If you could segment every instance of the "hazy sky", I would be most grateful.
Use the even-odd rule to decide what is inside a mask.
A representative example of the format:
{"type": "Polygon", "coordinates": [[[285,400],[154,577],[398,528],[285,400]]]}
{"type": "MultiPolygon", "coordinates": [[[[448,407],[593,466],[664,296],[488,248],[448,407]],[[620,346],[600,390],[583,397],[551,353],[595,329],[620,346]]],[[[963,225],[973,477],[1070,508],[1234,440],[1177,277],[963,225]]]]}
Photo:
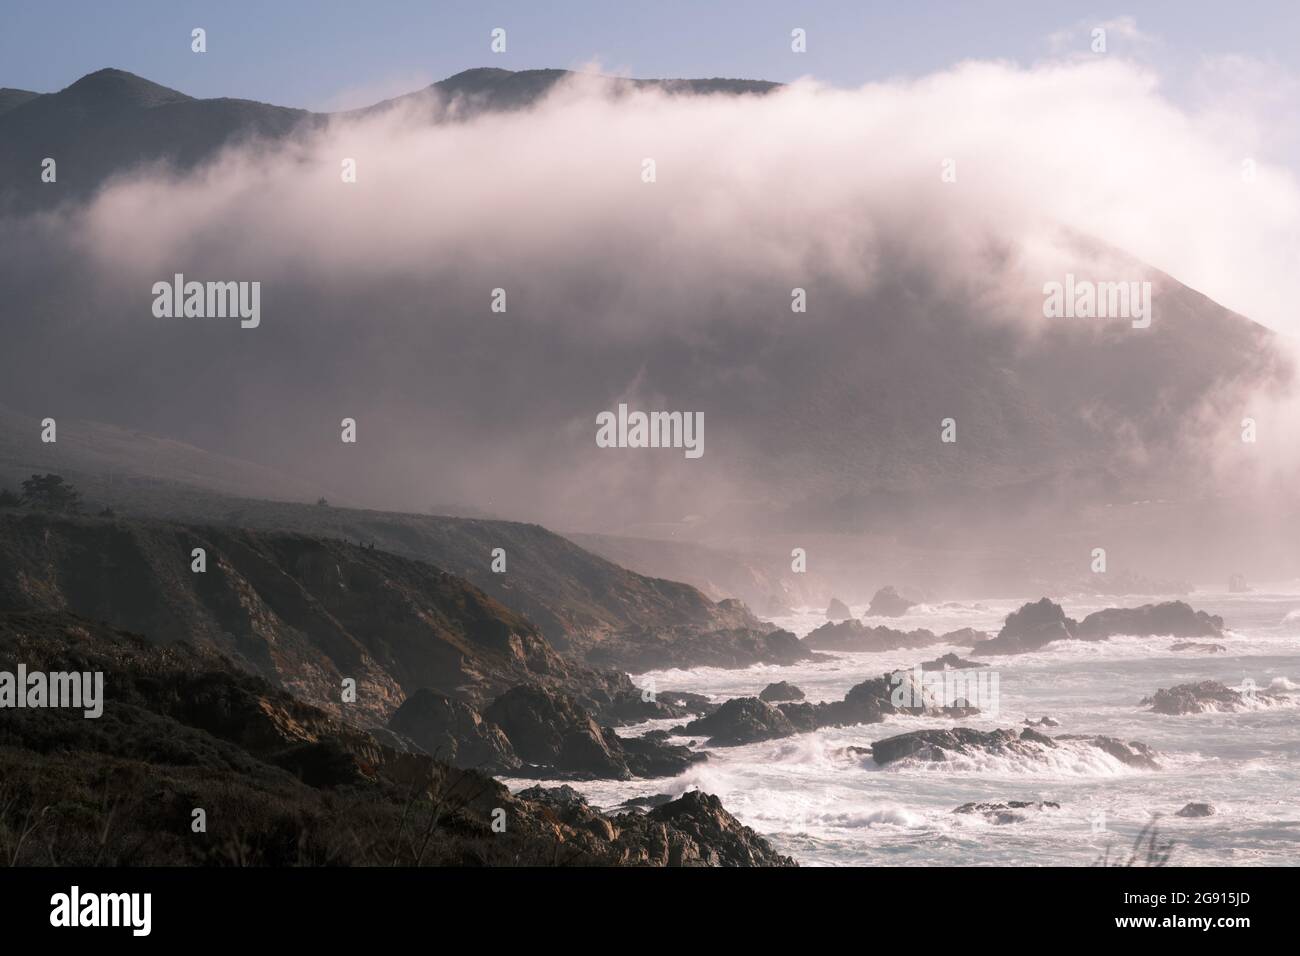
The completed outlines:
{"type": "Polygon", "coordinates": [[[697,2],[693,0],[624,3],[584,0],[549,2],[416,2],[412,0],[303,0],[196,2],[154,0],[108,3],[98,0],[5,0],[0,40],[0,85],[49,92],[105,65],[125,69],[196,96],[235,96],[315,109],[351,106],[415,88],[471,67],[577,67],[597,62],[605,70],[641,76],[727,76],[789,81],[808,74],[833,85],[858,86],[865,82],[925,74],[967,58],[1012,60],[1025,65],[1073,50],[1088,52],[1088,26],[1103,23],[1119,25],[1110,36],[1112,51],[1157,65],[1175,97],[1204,95],[1204,69],[1224,58],[1274,72],[1275,87],[1300,59],[1300,4],[1275,0],[1240,0],[1229,5],[1199,0],[1146,0],[1139,4],[1087,4],[1039,0],[975,3],[939,2],[697,2]],[[508,30],[508,52],[489,52],[489,31],[496,26],[508,30]],[[208,30],[208,53],[190,52],[190,30],[197,25],[208,30]],[[794,26],[808,31],[808,53],[791,53],[789,35],[794,26]]]}

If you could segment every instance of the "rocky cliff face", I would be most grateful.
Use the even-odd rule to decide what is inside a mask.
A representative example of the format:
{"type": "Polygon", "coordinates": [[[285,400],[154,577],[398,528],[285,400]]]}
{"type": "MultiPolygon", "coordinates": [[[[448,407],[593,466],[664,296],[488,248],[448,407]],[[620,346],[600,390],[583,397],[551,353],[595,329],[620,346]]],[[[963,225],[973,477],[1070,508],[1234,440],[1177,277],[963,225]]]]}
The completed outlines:
{"type": "Polygon", "coordinates": [[[537,683],[566,689],[596,708],[634,690],[627,678],[591,670],[560,657],[535,625],[465,581],[432,565],[340,540],[208,526],[11,513],[0,517],[0,609],[62,609],[144,633],[157,642],[190,641],[217,651],[296,696],[338,714],[346,706],[355,721],[380,725],[409,695],[424,687],[467,702],[485,702],[519,683],[537,683]],[[356,703],[343,703],[345,678],[356,681],[356,703]],[[206,571],[192,571],[193,551],[205,551],[206,571]]]}
{"type": "Polygon", "coordinates": [[[733,818],[714,797],[692,792],[644,814],[606,816],[580,801],[564,810],[548,800],[513,796],[504,786],[478,772],[458,770],[423,754],[401,752],[202,648],[180,643],[161,645],[66,612],[0,612],[0,671],[101,671],[105,678],[103,716],[88,720],[76,709],[0,709],[0,854],[16,864],[108,865],[792,865],[762,838],[733,818]],[[201,809],[204,829],[193,826],[201,809]]]}

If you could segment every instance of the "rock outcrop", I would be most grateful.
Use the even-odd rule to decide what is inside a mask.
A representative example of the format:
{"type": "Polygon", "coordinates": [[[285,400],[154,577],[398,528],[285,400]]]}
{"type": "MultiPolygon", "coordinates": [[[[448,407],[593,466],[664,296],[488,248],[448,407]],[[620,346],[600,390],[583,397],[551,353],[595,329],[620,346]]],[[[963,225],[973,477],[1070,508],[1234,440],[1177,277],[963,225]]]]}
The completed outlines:
{"type": "Polygon", "coordinates": [[[928,629],[917,629],[906,632],[883,625],[870,626],[854,619],[835,623],[827,623],[815,629],[802,640],[806,647],[823,651],[862,651],[877,652],[922,647],[946,642],[928,629]]]}
{"type": "Polygon", "coordinates": [[[1134,608],[1108,608],[1090,614],[1080,622],[1066,616],[1062,607],[1045,597],[1036,602],[1024,605],[1008,616],[999,634],[992,640],[979,644],[975,652],[981,655],[1020,653],[1037,650],[1055,641],[1070,639],[1100,641],[1118,635],[1192,637],[1223,637],[1222,617],[1194,610],[1184,602],[1178,601],[1144,605],[1134,608]]]}
{"type": "Polygon", "coordinates": [[[826,612],[826,617],[832,621],[838,621],[852,618],[852,611],[848,606],[836,598],[832,598],[826,612]]]}
{"type": "Polygon", "coordinates": [[[903,615],[911,608],[916,606],[916,602],[909,600],[899,593],[893,585],[887,585],[877,590],[871,600],[866,616],[878,616],[895,617],[903,615]]]}
{"type": "MultiPolygon", "coordinates": [[[[0,776],[7,784],[5,813],[44,821],[41,841],[0,842],[9,863],[41,866],[53,858],[68,866],[462,866],[647,865],[790,866],[793,862],[725,811],[715,797],[691,793],[649,811],[605,817],[570,788],[530,789],[519,796],[477,771],[458,769],[423,753],[398,751],[209,651],[177,642],[164,646],[66,612],[0,612],[0,670],[12,672],[19,661],[40,672],[97,671],[104,673],[104,714],[93,721],[68,708],[0,709],[0,776]],[[203,806],[211,819],[238,821],[238,841],[188,839],[192,807],[203,806]]],[[[442,712],[442,702],[425,699],[404,716],[442,712]]]]}
{"type": "Polygon", "coordinates": [[[759,699],[766,702],[772,703],[803,700],[805,696],[803,691],[795,685],[785,681],[768,684],[759,694],[759,699]]]}
{"type": "Polygon", "coordinates": [[[1139,706],[1148,707],[1154,712],[1173,716],[1209,712],[1234,712],[1249,709],[1254,705],[1268,705],[1282,702],[1283,695],[1265,690],[1251,690],[1249,701],[1246,694],[1216,681],[1208,680],[1196,683],[1179,685],[1166,689],[1158,689],[1155,694],[1140,701],[1139,706]]]}
{"type": "Polygon", "coordinates": [[[478,769],[488,773],[503,773],[517,770],[522,764],[509,739],[500,727],[484,720],[477,710],[467,703],[449,698],[428,689],[421,689],[407,699],[389,719],[388,729],[412,741],[426,754],[463,769],[478,769]]]}
{"type": "Polygon", "coordinates": [[[1158,769],[1155,751],[1141,742],[1127,742],[1104,736],[1067,735],[1051,738],[1026,727],[1018,733],[1012,729],[986,731],[960,727],[947,730],[927,730],[910,732],[874,742],[871,747],[872,759],[881,766],[907,759],[928,762],[946,762],[957,756],[972,756],[983,754],[1016,756],[1035,761],[1044,761],[1046,752],[1060,747],[1063,742],[1076,741],[1103,751],[1128,766],[1145,769],[1158,769]]]}

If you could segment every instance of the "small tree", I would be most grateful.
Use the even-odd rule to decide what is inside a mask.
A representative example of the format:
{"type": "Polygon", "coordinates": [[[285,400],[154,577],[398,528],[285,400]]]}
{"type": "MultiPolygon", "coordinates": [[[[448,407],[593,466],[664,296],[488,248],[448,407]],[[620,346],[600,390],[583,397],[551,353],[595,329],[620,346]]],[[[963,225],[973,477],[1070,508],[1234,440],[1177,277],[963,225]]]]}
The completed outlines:
{"type": "Polygon", "coordinates": [[[77,513],[80,508],[80,494],[59,475],[54,474],[36,475],[22,482],[23,502],[34,508],[61,513],[77,513]]]}

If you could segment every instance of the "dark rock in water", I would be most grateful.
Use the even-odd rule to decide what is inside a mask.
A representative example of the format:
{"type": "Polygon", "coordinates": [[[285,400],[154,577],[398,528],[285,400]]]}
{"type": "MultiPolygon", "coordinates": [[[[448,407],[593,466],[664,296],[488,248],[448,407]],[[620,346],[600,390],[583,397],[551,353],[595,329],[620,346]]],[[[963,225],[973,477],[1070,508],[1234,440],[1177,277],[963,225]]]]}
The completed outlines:
{"type": "Polygon", "coordinates": [[[757,698],[739,698],[729,700],[712,713],[674,730],[677,734],[710,733],[709,746],[726,746],[782,737],[823,728],[880,722],[889,714],[909,714],[958,718],[979,714],[979,708],[961,704],[946,706],[930,698],[925,688],[915,686],[913,672],[900,672],[866,680],[852,687],[841,701],[813,703],[802,701],[781,702],[775,706],[757,698]]]}
{"type": "Polygon", "coordinates": [[[895,617],[903,615],[909,609],[916,606],[916,602],[909,600],[901,595],[893,585],[888,585],[879,589],[873,596],[865,616],[882,616],[895,617]]]}
{"type": "Polygon", "coordinates": [[[826,612],[826,617],[832,621],[836,621],[848,619],[853,617],[851,610],[848,606],[836,598],[832,598],[826,612]]]}
{"type": "Polygon", "coordinates": [[[781,710],[757,698],[747,697],[728,700],[713,713],[690,722],[681,731],[685,733],[709,735],[708,746],[734,746],[791,735],[796,732],[796,728],[781,710]]]}
{"type": "Polygon", "coordinates": [[[1221,617],[1194,610],[1184,602],[1178,601],[1144,605],[1136,608],[1109,608],[1089,614],[1081,623],[1067,617],[1060,605],[1044,598],[1037,602],[1025,605],[1008,616],[997,637],[978,646],[976,652],[982,655],[1020,653],[1038,649],[1054,641],[1068,639],[1099,641],[1120,634],[1140,636],[1170,635],[1177,637],[1223,637],[1223,622],[1221,617]]]}
{"type": "Polygon", "coordinates": [[[508,772],[519,768],[522,763],[505,733],[495,724],[485,721],[475,708],[464,702],[448,698],[429,689],[420,689],[408,698],[390,717],[388,729],[411,740],[425,753],[463,769],[478,769],[491,773],[508,772]]]}
{"type": "Polygon", "coordinates": [[[1021,811],[1028,810],[1041,811],[1051,809],[1060,809],[1060,804],[1052,801],[1031,802],[1021,801],[1008,801],[996,803],[967,803],[954,809],[953,813],[964,814],[980,814],[994,824],[1001,825],[1023,822],[1028,817],[1021,811]]]}
{"type": "Polygon", "coordinates": [[[768,702],[795,701],[803,700],[805,695],[801,689],[785,680],[767,685],[759,695],[760,700],[768,702]]]}
{"type": "Polygon", "coordinates": [[[1217,681],[1207,680],[1198,683],[1179,685],[1166,689],[1158,689],[1155,694],[1140,701],[1138,705],[1150,707],[1154,712],[1169,715],[1180,715],[1216,711],[1230,712],[1244,709],[1246,703],[1241,693],[1217,681]]]}
{"type": "Polygon", "coordinates": [[[617,737],[608,727],[605,731],[611,749],[620,752],[630,772],[637,777],[675,776],[684,772],[694,764],[708,759],[708,754],[695,752],[686,746],[673,745],[666,742],[667,733],[661,731],[649,733],[640,737],[617,737]]]}
{"type": "Polygon", "coordinates": [[[705,695],[690,692],[672,691],[664,691],[657,695],[658,700],[666,704],[683,709],[686,713],[694,715],[702,715],[716,709],[718,705],[714,703],[705,695]]]}
{"type": "Polygon", "coordinates": [[[1059,735],[1054,740],[1061,741],[1073,740],[1082,741],[1102,750],[1126,765],[1142,769],[1161,769],[1156,759],[1157,754],[1150,746],[1138,741],[1123,741],[1109,736],[1059,735]]]}
{"type": "Polygon", "coordinates": [[[638,823],[648,829],[657,824],[669,828],[671,834],[659,844],[651,836],[652,857],[651,861],[673,866],[795,866],[794,860],[775,852],[767,842],[750,828],[742,825],[723,808],[718,797],[691,790],[676,800],[664,804],[643,815],[622,815],[614,821],[619,828],[634,829],[638,823]],[[660,852],[663,858],[652,856],[660,852]]]}
{"type": "Polygon", "coordinates": [[[1196,818],[1212,816],[1217,812],[1215,807],[1208,803],[1188,802],[1183,808],[1176,812],[1176,816],[1188,818],[1196,818]]]}
{"type": "Polygon", "coordinates": [[[1018,733],[1011,729],[984,731],[960,727],[949,730],[929,730],[912,732],[874,742],[871,748],[873,759],[881,766],[906,758],[936,762],[946,761],[957,755],[969,756],[981,753],[1002,755],[1006,754],[1041,760],[1045,749],[1060,747],[1060,741],[1079,740],[1104,751],[1128,765],[1148,769],[1158,769],[1153,749],[1139,742],[1125,742],[1102,736],[1063,735],[1053,739],[1026,727],[1018,733]]]}
{"type": "Polygon", "coordinates": [[[987,667],[988,663],[968,661],[953,653],[949,653],[931,661],[923,662],[920,666],[923,671],[934,670],[965,669],[987,667]]]}
{"type": "Polygon", "coordinates": [[[566,785],[548,788],[537,785],[520,791],[515,795],[519,798],[544,803],[566,809],[581,807],[586,808],[589,804],[585,797],[573,787],[566,785]]]}
{"type": "Polygon", "coordinates": [[[1058,727],[1060,722],[1048,716],[1043,716],[1037,721],[1032,721],[1027,718],[1023,721],[1026,726],[1058,727]]]}
{"type": "Polygon", "coordinates": [[[940,636],[938,643],[966,647],[972,647],[992,639],[987,633],[968,627],[948,632],[940,636]]]}
{"type": "Polygon", "coordinates": [[[1075,636],[1082,640],[1103,640],[1116,635],[1152,636],[1165,635],[1181,638],[1223,637],[1223,618],[1194,610],[1182,600],[1145,605],[1135,608],[1108,608],[1089,615],[1080,622],[1075,630],[1075,636]]]}
{"type": "Polygon", "coordinates": [[[1046,598],[1026,605],[1008,615],[1000,632],[994,639],[980,644],[976,650],[979,655],[1020,653],[1037,649],[1053,641],[1072,638],[1077,623],[1065,615],[1062,607],[1046,598]]]}
{"type": "Polygon", "coordinates": [[[867,626],[856,620],[852,619],[838,623],[828,623],[813,630],[803,641],[806,646],[819,650],[846,651],[883,651],[914,648],[940,643],[940,639],[931,631],[922,628],[906,632],[883,625],[867,626]]]}
{"type": "Polygon", "coordinates": [[[1227,648],[1224,645],[1211,643],[1183,642],[1177,642],[1170,646],[1170,651],[1187,651],[1207,653],[1217,653],[1226,652],[1227,648]]]}

